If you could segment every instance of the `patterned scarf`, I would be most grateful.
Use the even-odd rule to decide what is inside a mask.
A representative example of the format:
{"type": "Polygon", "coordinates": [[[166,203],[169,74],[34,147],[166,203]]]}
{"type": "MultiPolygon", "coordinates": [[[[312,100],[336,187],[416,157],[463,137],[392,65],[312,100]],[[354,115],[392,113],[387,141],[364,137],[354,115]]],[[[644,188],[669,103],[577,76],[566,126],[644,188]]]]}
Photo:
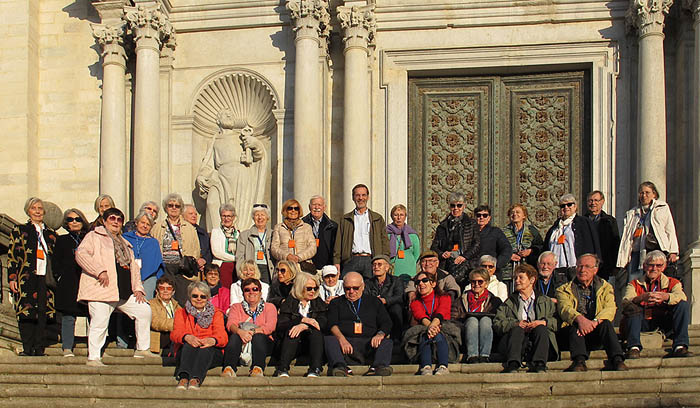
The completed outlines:
{"type": "Polygon", "coordinates": [[[265,301],[261,299],[258,304],[255,310],[251,310],[250,306],[246,300],[244,299],[242,302],[242,306],[246,314],[251,317],[254,321],[256,316],[260,315],[263,311],[264,309],[265,301]]]}
{"type": "Polygon", "coordinates": [[[504,232],[512,247],[514,252],[525,249],[529,249],[532,245],[532,243],[534,236],[531,231],[530,223],[526,221],[523,224],[522,234],[519,247],[517,241],[518,232],[514,223],[510,223],[504,230],[504,232]]]}
{"type": "Polygon", "coordinates": [[[129,248],[128,246],[121,237],[121,234],[112,234],[105,226],[105,230],[111,239],[113,243],[115,256],[116,260],[122,267],[126,269],[130,269],[131,258],[129,248]]]}
{"type": "Polygon", "coordinates": [[[207,301],[203,310],[201,311],[198,310],[192,305],[190,300],[187,300],[185,306],[187,313],[194,317],[196,324],[205,329],[209,327],[212,323],[215,312],[215,308],[210,301],[207,301]]]}
{"type": "Polygon", "coordinates": [[[291,220],[287,218],[285,218],[283,222],[287,228],[291,231],[295,230],[298,226],[300,226],[303,222],[300,217],[294,220],[291,220]]]}
{"type": "Polygon", "coordinates": [[[483,306],[488,298],[489,290],[484,290],[481,295],[477,296],[473,290],[469,290],[467,293],[467,298],[469,310],[468,312],[473,313],[483,312],[483,306]]]}
{"type": "Polygon", "coordinates": [[[412,245],[411,238],[410,240],[409,234],[418,234],[413,228],[406,224],[401,228],[397,227],[393,221],[391,224],[387,225],[386,230],[389,235],[390,233],[390,258],[394,258],[397,256],[398,248],[398,237],[402,238],[404,245],[404,249],[409,249],[412,245]]]}
{"type": "Polygon", "coordinates": [[[225,227],[222,223],[221,228],[228,242],[227,249],[227,250],[230,254],[234,254],[228,250],[228,248],[234,248],[239,236],[239,231],[237,231],[233,225],[230,227],[225,227]]]}

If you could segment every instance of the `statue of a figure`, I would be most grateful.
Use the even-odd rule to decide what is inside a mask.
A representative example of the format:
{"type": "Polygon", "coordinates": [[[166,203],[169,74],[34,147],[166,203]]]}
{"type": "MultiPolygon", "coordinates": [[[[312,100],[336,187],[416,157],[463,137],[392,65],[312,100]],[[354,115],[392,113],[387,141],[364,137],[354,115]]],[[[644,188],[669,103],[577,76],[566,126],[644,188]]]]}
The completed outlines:
{"type": "Polygon", "coordinates": [[[235,206],[237,213],[237,228],[245,228],[249,225],[239,225],[239,222],[249,222],[248,215],[254,203],[263,203],[268,172],[268,157],[264,144],[254,133],[254,129],[246,123],[236,123],[231,110],[222,110],[218,115],[217,122],[220,130],[212,139],[208,147],[197,175],[195,184],[199,191],[199,195],[206,201],[206,210],[207,230],[220,226],[219,207],[225,203],[231,203],[235,206]]]}

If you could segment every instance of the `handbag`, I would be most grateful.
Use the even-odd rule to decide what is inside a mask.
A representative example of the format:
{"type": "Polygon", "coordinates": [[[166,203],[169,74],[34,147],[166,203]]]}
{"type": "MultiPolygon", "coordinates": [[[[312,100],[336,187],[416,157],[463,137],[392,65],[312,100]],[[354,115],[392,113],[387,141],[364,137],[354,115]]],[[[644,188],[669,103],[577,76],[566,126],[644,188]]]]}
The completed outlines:
{"type": "Polygon", "coordinates": [[[54,290],[58,289],[57,288],[58,280],[54,274],[53,272],[52,265],[50,258],[48,258],[46,264],[45,283],[47,288],[54,290]]]}
{"type": "MultiPolygon", "coordinates": [[[[180,256],[179,268],[178,273],[182,275],[187,278],[192,278],[196,276],[198,272],[199,268],[197,261],[194,257],[188,256],[183,256],[179,244],[178,246],[178,252],[180,256]]],[[[176,239],[176,236],[170,223],[166,218],[166,223],[168,227],[173,238],[176,239]]]]}

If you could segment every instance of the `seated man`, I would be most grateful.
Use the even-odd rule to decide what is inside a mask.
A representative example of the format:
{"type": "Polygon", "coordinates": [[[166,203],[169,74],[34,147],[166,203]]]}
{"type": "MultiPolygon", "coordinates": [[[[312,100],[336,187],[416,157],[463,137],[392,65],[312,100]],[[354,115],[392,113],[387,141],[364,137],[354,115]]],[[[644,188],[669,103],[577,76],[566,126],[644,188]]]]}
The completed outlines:
{"type": "Polygon", "coordinates": [[[556,292],[558,311],[562,321],[562,329],[569,341],[572,363],[565,371],[572,372],[587,371],[586,361],[589,355],[589,351],[602,345],[605,350],[612,370],[617,371],[626,371],[627,367],[624,362],[624,356],[612,323],[616,312],[615,300],[612,286],[607,282],[596,276],[600,262],[596,255],[588,253],[578,257],[575,278],[571,281],[559,287],[556,292]]]}
{"type": "Polygon", "coordinates": [[[181,306],[173,299],[174,287],[174,283],[168,276],[163,276],[156,281],[156,296],[149,301],[151,308],[152,317],[151,324],[151,335],[150,350],[154,353],[159,353],[163,351],[165,356],[169,355],[171,350],[170,333],[173,329],[174,323],[174,314],[181,306]]]}
{"type": "Polygon", "coordinates": [[[366,375],[388,376],[392,374],[390,363],[392,352],[392,341],[386,338],[392,327],[391,319],[383,304],[377,297],[364,294],[364,284],[362,276],[356,272],[348,272],[343,279],[345,295],[337,298],[330,302],[327,314],[327,323],[330,328],[331,335],[324,338],[325,350],[328,361],[329,375],[336,376],[347,376],[351,373],[348,367],[348,359],[354,363],[363,363],[373,356],[373,361],[366,375]]]}
{"type": "Polygon", "coordinates": [[[535,288],[536,295],[544,295],[550,297],[553,302],[557,304],[556,293],[556,289],[560,286],[567,282],[563,275],[554,276],[554,272],[557,266],[557,259],[555,254],[550,251],[545,251],[540,254],[537,261],[538,279],[535,288]]]}
{"type": "Polygon", "coordinates": [[[392,322],[392,330],[391,337],[398,346],[401,342],[402,337],[404,306],[403,302],[404,290],[404,281],[393,275],[393,266],[390,262],[388,255],[376,255],[372,261],[372,265],[373,277],[366,281],[366,287],[365,291],[368,295],[376,297],[383,303],[391,318],[392,322]]]}
{"type": "MultiPolygon", "coordinates": [[[[459,316],[460,314],[458,299],[461,293],[461,289],[454,277],[447,272],[438,268],[439,260],[437,252],[429,250],[422,253],[419,260],[421,271],[431,276],[437,274],[437,286],[441,293],[445,293],[450,295],[452,301],[451,305],[451,316],[459,316]]],[[[410,304],[416,297],[416,286],[412,279],[407,285],[405,291],[408,297],[407,304],[410,304]]]]}
{"type": "Polygon", "coordinates": [[[673,341],[672,352],[666,357],[688,357],[693,354],[688,351],[689,339],[688,333],[689,315],[689,306],[681,282],[676,279],[668,277],[663,273],[667,265],[667,259],[665,254],[658,250],[648,253],[643,263],[644,276],[629,283],[622,301],[623,315],[627,325],[627,340],[628,350],[625,357],[632,359],[639,358],[642,347],[640,339],[640,332],[653,330],[660,327],[668,332],[670,328],[673,332],[673,341]]]}

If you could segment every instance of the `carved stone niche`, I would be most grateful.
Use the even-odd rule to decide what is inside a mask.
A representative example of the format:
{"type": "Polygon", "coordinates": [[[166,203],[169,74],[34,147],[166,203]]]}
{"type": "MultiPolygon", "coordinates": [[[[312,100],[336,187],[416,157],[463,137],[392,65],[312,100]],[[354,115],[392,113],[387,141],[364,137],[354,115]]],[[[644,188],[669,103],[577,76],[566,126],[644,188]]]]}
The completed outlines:
{"type": "Polygon", "coordinates": [[[212,77],[198,92],[193,105],[193,123],[196,139],[207,146],[194,182],[193,198],[196,206],[205,221],[207,230],[220,226],[219,207],[226,203],[234,204],[237,214],[235,226],[242,230],[251,226],[250,212],[254,203],[271,203],[272,170],[271,141],[278,129],[273,112],[278,106],[276,94],[268,83],[256,74],[249,72],[228,72],[212,77]]]}

